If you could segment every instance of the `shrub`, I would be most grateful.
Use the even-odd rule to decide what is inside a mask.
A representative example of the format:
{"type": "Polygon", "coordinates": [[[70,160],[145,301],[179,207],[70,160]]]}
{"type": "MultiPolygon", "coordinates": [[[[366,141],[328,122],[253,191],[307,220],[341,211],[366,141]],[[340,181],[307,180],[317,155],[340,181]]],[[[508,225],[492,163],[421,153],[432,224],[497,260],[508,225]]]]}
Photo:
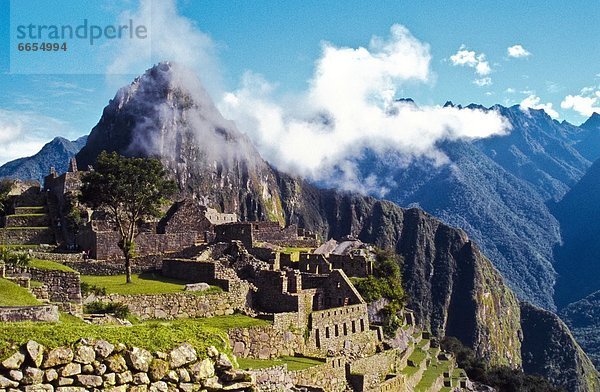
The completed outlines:
{"type": "Polygon", "coordinates": [[[120,303],[104,303],[99,301],[95,301],[85,305],[84,308],[84,312],[88,314],[113,314],[117,317],[123,319],[129,317],[130,313],[128,306],[124,304],[120,303]]]}
{"type": "Polygon", "coordinates": [[[85,295],[93,294],[97,296],[103,296],[107,294],[106,288],[102,287],[82,281],[80,283],[82,295],[87,296],[85,295]]]}
{"type": "Polygon", "coordinates": [[[13,251],[6,247],[0,246],[0,260],[8,264],[13,264],[19,266],[27,266],[31,260],[31,256],[28,253],[20,251],[13,251]]]}

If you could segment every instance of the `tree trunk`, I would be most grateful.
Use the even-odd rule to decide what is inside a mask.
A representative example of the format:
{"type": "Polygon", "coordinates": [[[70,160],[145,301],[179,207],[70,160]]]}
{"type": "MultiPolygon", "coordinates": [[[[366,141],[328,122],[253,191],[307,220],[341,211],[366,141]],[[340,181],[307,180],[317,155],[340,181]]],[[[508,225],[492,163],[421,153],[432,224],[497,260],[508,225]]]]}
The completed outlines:
{"type": "Polygon", "coordinates": [[[131,266],[129,253],[128,251],[125,255],[125,259],[126,279],[126,283],[132,283],[131,275],[131,266]]]}

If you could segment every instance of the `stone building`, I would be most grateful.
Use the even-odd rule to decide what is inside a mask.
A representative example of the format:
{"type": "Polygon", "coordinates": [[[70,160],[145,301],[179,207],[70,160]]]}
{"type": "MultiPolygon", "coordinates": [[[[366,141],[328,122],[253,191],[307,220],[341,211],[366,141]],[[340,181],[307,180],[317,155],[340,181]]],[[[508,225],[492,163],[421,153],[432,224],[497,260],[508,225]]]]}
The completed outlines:
{"type": "Polygon", "coordinates": [[[315,355],[339,355],[343,353],[360,356],[373,354],[382,337],[382,331],[369,324],[367,305],[342,270],[334,270],[327,274],[312,274],[291,270],[286,271],[262,271],[255,283],[258,289],[254,305],[261,311],[273,314],[275,319],[285,318],[291,326],[305,331],[306,345],[304,354],[315,355]]]}
{"type": "Polygon", "coordinates": [[[264,246],[266,244],[288,247],[318,247],[318,241],[315,235],[303,229],[299,229],[297,225],[293,224],[282,228],[278,222],[273,222],[266,221],[262,222],[245,222],[220,224],[215,226],[215,242],[241,241],[247,249],[264,246]]]}

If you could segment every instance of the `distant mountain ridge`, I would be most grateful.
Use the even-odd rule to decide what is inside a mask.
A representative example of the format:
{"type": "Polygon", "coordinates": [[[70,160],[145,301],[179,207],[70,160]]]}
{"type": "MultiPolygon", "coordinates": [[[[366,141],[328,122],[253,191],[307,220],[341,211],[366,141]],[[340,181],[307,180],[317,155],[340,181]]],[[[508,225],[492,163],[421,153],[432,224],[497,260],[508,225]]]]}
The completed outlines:
{"type": "Polygon", "coordinates": [[[0,178],[4,177],[15,178],[26,180],[37,180],[42,184],[45,176],[49,174],[50,167],[55,167],[56,171],[60,173],[67,171],[69,160],[76,155],[87,142],[87,135],[79,138],[73,141],[60,137],[56,137],[51,141],[42,147],[40,151],[34,155],[29,157],[21,158],[8,162],[0,167],[0,178]]]}
{"type": "Polygon", "coordinates": [[[437,146],[451,160],[449,165],[438,166],[419,160],[403,166],[403,156],[391,151],[383,157],[367,152],[356,162],[364,179],[372,175],[391,180],[385,183],[389,191],[384,197],[403,206],[418,206],[450,225],[462,228],[476,241],[520,297],[550,310],[555,309],[553,287],[557,276],[554,268],[553,247],[561,241],[559,223],[546,205],[561,198],[584,174],[590,163],[577,149],[577,140],[585,136],[585,130],[567,123],[554,121],[543,110],[522,110],[518,105],[509,108],[498,105],[488,108],[471,103],[467,108],[497,111],[511,122],[512,130],[508,135],[491,137],[475,141],[442,142],[437,146]]]}

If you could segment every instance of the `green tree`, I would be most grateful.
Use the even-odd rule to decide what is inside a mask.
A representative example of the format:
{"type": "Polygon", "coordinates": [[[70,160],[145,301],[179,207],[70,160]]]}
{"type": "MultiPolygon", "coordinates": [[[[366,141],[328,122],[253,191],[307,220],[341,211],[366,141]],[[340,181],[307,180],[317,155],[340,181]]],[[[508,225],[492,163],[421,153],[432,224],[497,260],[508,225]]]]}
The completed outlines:
{"type": "Polygon", "coordinates": [[[103,211],[115,225],[119,234],[119,241],[118,246],[124,254],[127,283],[131,283],[131,259],[134,255],[135,249],[135,239],[139,233],[139,227],[145,219],[160,216],[160,207],[164,200],[175,192],[176,186],[174,182],[168,179],[160,161],[146,158],[126,158],[115,152],[109,153],[104,151],[98,156],[95,169],[85,174],[82,178],[80,201],[94,209],[103,211]]]}
{"type": "Polygon", "coordinates": [[[8,196],[11,189],[14,183],[12,180],[11,180],[4,179],[0,181],[0,215],[4,215],[8,206],[8,196]]]}

